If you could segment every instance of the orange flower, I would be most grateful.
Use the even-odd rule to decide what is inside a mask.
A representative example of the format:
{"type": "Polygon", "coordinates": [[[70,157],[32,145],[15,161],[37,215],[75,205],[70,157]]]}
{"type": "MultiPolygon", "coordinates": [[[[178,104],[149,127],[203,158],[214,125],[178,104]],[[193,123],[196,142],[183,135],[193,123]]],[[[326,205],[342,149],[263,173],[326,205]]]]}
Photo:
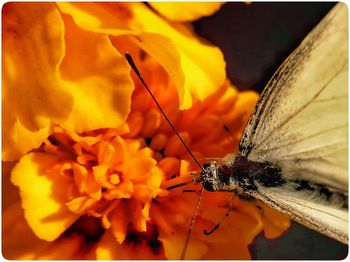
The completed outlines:
{"type": "MultiPolygon", "coordinates": [[[[200,186],[193,184],[169,190],[172,185],[192,180],[189,172],[198,169],[187,152],[157,109],[149,95],[140,84],[122,57],[125,51],[132,53],[141,72],[164,110],[198,159],[224,156],[235,152],[243,127],[258,97],[254,92],[239,92],[225,79],[222,55],[218,49],[203,44],[182,24],[170,22],[156,15],[141,3],[124,4],[68,3],[15,3],[5,5],[3,22],[4,30],[4,86],[3,91],[4,133],[3,160],[13,160],[23,155],[18,162],[6,163],[3,169],[4,190],[3,221],[3,255],[10,259],[179,259],[191,217],[198,197],[198,193],[183,193],[183,189],[199,190],[200,186]],[[218,58],[223,66],[212,71],[210,63],[201,64],[202,52],[208,54],[207,59],[218,58]],[[11,182],[18,188],[7,182],[11,174],[11,182]],[[10,102],[16,102],[12,111],[10,102]]],[[[205,193],[186,254],[186,259],[249,259],[248,246],[260,231],[264,229],[266,237],[276,237],[288,227],[289,220],[268,208],[259,211],[254,204],[237,199],[234,203],[235,210],[216,232],[209,236],[202,234],[203,230],[213,227],[227,210],[232,195],[225,193],[205,193]]]]}

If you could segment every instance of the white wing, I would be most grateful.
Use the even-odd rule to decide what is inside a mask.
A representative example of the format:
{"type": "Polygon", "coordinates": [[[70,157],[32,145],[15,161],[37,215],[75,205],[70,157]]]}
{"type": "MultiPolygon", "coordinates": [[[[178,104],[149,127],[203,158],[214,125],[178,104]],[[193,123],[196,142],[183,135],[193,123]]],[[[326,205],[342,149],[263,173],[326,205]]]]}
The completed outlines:
{"type": "Polygon", "coordinates": [[[281,168],[283,177],[289,181],[305,181],[314,185],[320,189],[324,188],[330,192],[337,192],[337,200],[325,201],[326,196],[316,195],[305,187],[297,190],[289,185],[282,188],[274,188],[260,187],[256,197],[281,210],[300,222],[321,232],[345,242],[345,234],[347,239],[348,218],[347,213],[348,178],[348,45],[348,32],[347,9],[345,4],[339,3],[330,12],[304,40],[298,48],[291,54],[274,75],[265,89],[260,100],[245,129],[240,144],[240,154],[252,161],[273,163],[281,168]],[[310,199],[304,195],[313,195],[310,199]],[[345,209],[338,211],[342,205],[345,209]],[[341,201],[339,197],[347,198],[341,201]]]}
{"type": "Polygon", "coordinates": [[[282,188],[268,188],[260,187],[257,194],[252,194],[254,197],[259,199],[268,204],[275,209],[285,214],[294,220],[309,227],[310,228],[337,240],[344,243],[348,243],[348,211],[319,203],[310,200],[310,195],[304,195],[301,192],[289,191],[282,188]]]}

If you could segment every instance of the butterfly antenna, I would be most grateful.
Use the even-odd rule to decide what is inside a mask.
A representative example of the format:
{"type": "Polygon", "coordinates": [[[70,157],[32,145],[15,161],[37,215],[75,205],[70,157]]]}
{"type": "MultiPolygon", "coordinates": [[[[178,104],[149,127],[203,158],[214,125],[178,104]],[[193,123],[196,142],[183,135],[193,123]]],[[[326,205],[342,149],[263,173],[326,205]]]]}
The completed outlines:
{"type": "Polygon", "coordinates": [[[230,215],[233,210],[232,205],[236,195],[236,192],[234,192],[234,193],[231,200],[229,204],[229,207],[226,213],[225,212],[225,216],[221,219],[221,221],[214,226],[210,231],[204,230],[204,234],[206,235],[210,235],[211,234],[218,229],[224,220],[224,219],[230,215]]]}
{"type": "MultiPolygon", "coordinates": [[[[125,56],[129,64],[136,74],[139,79],[150,95],[154,101],[158,108],[176,135],[180,140],[188,152],[189,154],[198,166],[202,171],[203,172],[205,172],[205,170],[193,154],[186,144],[163,110],[156,99],[148,86],[145,82],[139,71],[136,66],[131,56],[128,52],[127,53],[126,51],[125,56]]],[[[191,220],[189,229],[187,233],[184,247],[181,254],[181,259],[184,259],[192,230],[196,217],[197,216],[200,204],[203,194],[203,188],[201,188],[200,193],[199,199],[198,199],[194,213],[191,220]]],[[[181,183],[171,188],[172,189],[176,187],[182,186],[181,183]]]]}
{"type": "Polygon", "coordinates": [[[185,243],[181,253],[180,260],[184,260],[190,238],[192,232],[193,226],[197,216],[199,209],[200,203],[202,199],[203,193],[203,186],[200,191],[200,195],[197,202],[192,218],[190,224],[188,231],[186,235],[185,243]]]}
{"type": "Polygon", "coordinates": [[[162,114],[170,126],[182,143],[192,158],[195,162],[200,168],[203,172],[205,172],[204,168],[202,166],[195,157],[182,138],[165,113],[162,109],[158,102],[151,91],[147,84],[145,82],[143,78],[137,68],[131,56],[127,51],[125,54],[125,56],[129,64],[134,71],[141,82],[146,89],[149,93],[156,104],[159,110],[162,114]]]}

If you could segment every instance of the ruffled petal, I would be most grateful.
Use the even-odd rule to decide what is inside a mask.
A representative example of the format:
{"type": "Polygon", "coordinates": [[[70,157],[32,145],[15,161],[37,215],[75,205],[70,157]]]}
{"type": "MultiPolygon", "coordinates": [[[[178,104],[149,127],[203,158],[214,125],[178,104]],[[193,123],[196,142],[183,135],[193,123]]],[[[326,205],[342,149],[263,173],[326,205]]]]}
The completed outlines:
{"type": "Polygon", "coordinates": [[[2,66],[3,77],[2,94],[3,110],[2,114],[3,144],[3,160],[12,160],[17,158],[22,154],[39,145],[47,135],[51,121],[62,122],[67,118],[71,110],[73,102],[59,75],[58,66],[64,54],[64,43],[63,39],[64,29],[60,14],[53,3],[7,3],[3,8],[3,55],[2,66]]]}
{"type": "Polygon", "coordinates": [[[149,4],[159,13],[169,19],[169,20],[182,22],[187,21],[193,21],[198,19],[204,16],[209,16],[213,14],[220,9],[224,2],[150,2],[149,4]]]}
{"type": "Polygon", "coordinates": [[[85,30],[96,32],[109,34],[114,36],[129,35],[134,38],[137,44],[157,60],[166,69],[179,91],[180,108],[185,109],[190,107],[192,103],[192,96],[201,100],[214,93],[224,81],[226,76],[225,69],[225,64],[223,56],[219,49],[211,45],[202,43],[188,28],[180,24],[170,23],[159,17],[143,4],[139,3],[107,3],[102,4],[90,3],[74,3],[70,4],[62,3],[57,4],[61,10],[67,14],[71,15],[76,23],[85,30]],[[86,17],[94,17],[96,21],[92,23],[86,23],[86,17]],[[183,86],[181,73],[185,76],[185,81],[183,86]],[[158,40],[165,44],[159,44],[156,40],[158,40]],[[125,30],[127,27],[129,31],[125,30]]]}
{"type": "Polygon", "coordinates": [[[74,104],[72,113],[67,121],[61,125],[69,131],[79,132],[101,128],[114,127],[118,126],[124,122],[130,110],[131,96],[134,86],[130,74],[130,68],[125,59],[112,45],[107,36],[85,31],[78,27],[76,25],[70,16],[62,15],[65,27],[66,54],[62,62],[60,69],[63,81],[64,79],[74,99],[74,104]]]}
{"type": "Polygon", "coordinates": [[[29,153],[21,159],[12,172],[11,182],[18,186],[22,200],[22,206],[25,211],[25,217],[35,234],[41,239],[51,241],[55,239],[71,225],[79,216],[68,209],[65,205],[67,201],[66,193],[65,189],[72,183],[72,178],[61,175],[55,172],[49,170],[59,160],[55,156],[43,153],[29,153]]]}
{"type": "Polygon", "coordinates": [[[112,10],[106,10],[105,6],[95,2],[84,3],[64,2],[58,2],[57,5],[61,12],[70,15],[78,26],[87,31],[106,34],[115,35],[133,34],[134,33],[127,24],[126,21],[133,18],[133,15],[129,9],[128,4],[123,4],[125,3],[118,4],[116,9],[112,10]]]}
{"type": "MultiPolygon", "coordinates": [[[[193,97],[202,100],[217,91],[218,89],[224,81],[226,76],[224,59],[220,49],[202,42],[187,28],[180,24],[170,23],[160,18],[144,5],[135,3],[130,6],[135,19],[132,20],[132,28],[145,31],[149,33],[156,33],[164,35],[173,41],[181,58],[181,67],[185,75],[185,89],[188,89],[193,97]]],[[[187,97],[179,97],[180,101],[180,108],[183,109],[188,108],[192,104],[185,99],[187,97]]]]}

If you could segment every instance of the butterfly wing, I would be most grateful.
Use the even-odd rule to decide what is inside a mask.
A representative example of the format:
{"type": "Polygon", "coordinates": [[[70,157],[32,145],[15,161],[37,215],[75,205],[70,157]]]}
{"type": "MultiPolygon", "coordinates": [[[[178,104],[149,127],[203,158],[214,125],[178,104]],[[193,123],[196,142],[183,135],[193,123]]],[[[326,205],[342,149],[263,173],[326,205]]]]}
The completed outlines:
{"type": "Polygon", "coordinates": [[[260,187],[257,192],[252,194],[255,198],[259,199],[266,203],[275,209],[285,214],[294,220],[310,228],[337,240],[343,243],[348,243],[348,211],[345,209],[341,209],[313,201],[311,195],[304,192],[290,191],[279,188],[268,188],[260,187]]]}
{"type": "MultiPolygon", "coordinates": [[[[283,177],[288,181],[302,181],[313,184],[330,192],[337,192],[347,199],[348,189],[348,82],[348,32],[347,9],[345,4],[340,3],[336,5],[303,41],[297,49],[283,63],[267,85],[246,127],[240,142],[240,154],[252,161],[272,163],[281,168],[283,177]]],[[[344,242],[344,238],[341,232],[347,236],[347,209],[339,211],[340,206],[345,206],[347,200],[337,201],[343,203],[329,203],[306,187],[297,189],[292,186],[288,185],[278,188],[269,188],[260,186],[257,197],[274,207],[286,213],[305,225],[327,234],[327,227],[329,236],[342,235],[338,239],[344,242]]]]}

